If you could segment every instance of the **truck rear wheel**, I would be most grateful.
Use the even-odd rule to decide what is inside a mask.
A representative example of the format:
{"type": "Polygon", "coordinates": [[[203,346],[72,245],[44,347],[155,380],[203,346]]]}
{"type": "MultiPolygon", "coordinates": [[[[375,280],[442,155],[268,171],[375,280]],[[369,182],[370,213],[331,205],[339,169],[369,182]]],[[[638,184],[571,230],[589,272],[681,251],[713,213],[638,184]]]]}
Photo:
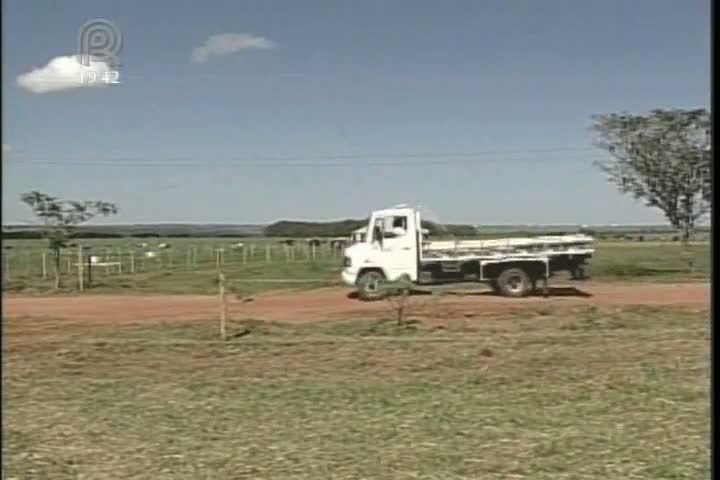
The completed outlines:
{"type": "Polygon", "coordinates": [[[369,271],[360,275],[356,283],[359,298],[366,301],[381,300],[385,295],[384,289],[382,289],[385,278],[381,272],[375,271],[369,271]]]}
{"type": "Polygon", "coordinates": [[[498,292],[502,295],[508,297],[522,297],[527,295],[532,289],[532,283],[530,277],[523,269],[517,268],[510,268],[505,270],[497,277],[496,281],[498,292]]]}

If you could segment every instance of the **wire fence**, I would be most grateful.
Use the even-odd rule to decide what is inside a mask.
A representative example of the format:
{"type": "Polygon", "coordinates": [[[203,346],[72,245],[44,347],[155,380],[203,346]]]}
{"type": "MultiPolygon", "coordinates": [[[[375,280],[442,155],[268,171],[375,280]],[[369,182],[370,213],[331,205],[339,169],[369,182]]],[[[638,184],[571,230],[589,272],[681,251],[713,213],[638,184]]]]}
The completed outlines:
{"type": "MultiPolygon", "coordinates": [[[[77,276],[81,270],[86,275],[110,277],[114,275],[128,275],[158,272],[207,271],[258,266],[298,265],[313,266],[323,265],[340,267],[346,245],[324,244],[294,244],[266,242],[258,242],[226,247],[220,247],[207,245],[172,247],[149,249],[130,249],[87,246],[63,249],[58,256],[48,249],[5,248],[2,253],[2,277],[4,285],[15,280],[22,280],[26,282],[49,280],[55,277],[56,273],[63,277],[77,276]]],[[[299,282],[299,279],[258,279],[253,281],[270,283],[274,281],[299,282]]]]}

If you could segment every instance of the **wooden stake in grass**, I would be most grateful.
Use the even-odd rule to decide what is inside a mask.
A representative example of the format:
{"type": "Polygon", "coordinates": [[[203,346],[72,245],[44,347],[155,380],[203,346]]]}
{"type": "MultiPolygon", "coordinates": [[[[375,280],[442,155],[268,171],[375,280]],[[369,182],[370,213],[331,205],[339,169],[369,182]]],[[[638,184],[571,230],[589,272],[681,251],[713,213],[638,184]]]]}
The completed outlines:
{"type": "Polygon", "coordinates": [[[219,271],[218,275],[219,295],[219,310],[220,330],[220,334],[222,341],[226,340],[226,328],[227,306],[225,292],[225,277],[223,273],[219,271]]]}
{"type": "Polygon", "coordinates": [[[42,252],[42,278],[45,279],[47,278],[47,271],[46,256],[46,252],[42,252]]]}
{"type": "Polygon", "coordinates": [[[133,275],[135,272],[135,263],[134,252],[132,251],[130,251],[130,271],[133,275]]]}
{"type": "Polygon", "coordinates": [[[10,280],[10,269],[9,256],[11,255],[3,253],[3,257],[5,280],[8,281],[10,280]]]}
{"type": "Polygon", "coordinates": [[[266,244],[266,263],[270,263],[271,261],[271,256],[270,243],[266,244]]]}
{"type": "Polygon", "coordinates": [[[82,292],[84,288],[83,260],[82,245],[78,245],[78,283],[79,291],[82,292]]]}

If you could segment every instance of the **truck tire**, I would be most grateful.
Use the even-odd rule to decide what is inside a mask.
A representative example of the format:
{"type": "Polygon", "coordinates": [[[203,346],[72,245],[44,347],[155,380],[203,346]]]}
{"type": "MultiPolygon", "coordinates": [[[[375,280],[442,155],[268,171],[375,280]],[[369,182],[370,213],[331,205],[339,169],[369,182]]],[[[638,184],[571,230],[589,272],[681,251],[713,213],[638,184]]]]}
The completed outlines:
{"type": "Polygon", "coordinates": [[[385,278],[381,272],[375,271],[368,271],[362,274],[361,274],[356,283],[358,295],[361,300],[368,301],[373,301],[382,299],[385,295],[385,293],[382,288],[385,278]]]}
{"type": "Polygon", "coordinates": [[[530,277],[523,269],[517,268],[509,268],[501,272],[496,281],[499,293],[504,296],[509,297],[522,297],[527,295],[532,290],[532,283],[530,277]]]}

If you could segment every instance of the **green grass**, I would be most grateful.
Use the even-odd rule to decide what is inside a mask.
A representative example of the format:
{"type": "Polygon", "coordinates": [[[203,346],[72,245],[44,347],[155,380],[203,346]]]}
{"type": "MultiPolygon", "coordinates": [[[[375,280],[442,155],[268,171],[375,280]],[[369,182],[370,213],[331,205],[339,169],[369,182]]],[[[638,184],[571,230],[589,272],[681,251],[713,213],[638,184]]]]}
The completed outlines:
{"type": "Polygon", "coordinates": [[[254,321],[232,322],[229,341],[219,342],[214,321],[136,326],[93,326],[27,318],[5,320],[3,362],[4,421],[3,466],[5,479],[244,479],[490,479],[695,479],[709,476],[709,312],[637,308],[606,314],[584,307],[564,316],[551,312],[511,317],[489,317],[473,321],[417,323],[401,327],[383,320],[295,325],[254,321]]]}
{"type": "MultiPolygon", "coordinates": [[[[118,259],[117,252],[122,252],[123,274],[106,274],[102,267],[95,267],[92,292],[103,293],[193,293],[210,294],[216,292],[217,266],[214,248],[227,247],[236,241],[255,245],[252,256],[228,249],[224,254],[222,269],[236,290],[249,294],[275,289],[296,288],[312,288],[340,283],[341,258],[339,254],[332,254],[326,247],[317,250],[315,260],[307,259],[308,252],[297,246],[294,260],[287,258],[283,249],[277,242],[265,240],[229,239],[172,239],[170,249],[160,251],[160,258],[144,259],[140,249],[132,249],[136,274],[129,273],[131,244],[128,240],[116,241],[94,240],[93,253],[104,256],[107,251],[112,259],[118,259]],[[267,245],[272,245],[271,263],[267,262],[265,250],[267,245]],[[285,283],[273,280],[291,280],[285,283]]],[[[646,242],[598,242],[590,270],[593,278],[605,281],[707,281],[710,273],[710,244],[697,242],[689,247],[695,270],[690,271],[681,246],[676,243],[646,242]]],[[[53,283],[49,273],[47,279],[42,278],[42,241],[15,241],[12,249],[5,251],[9,265],[4,289],[28,293],[42,293],[50,291],[53,283]]],[[[74,291],[77,286],[76,269],[72,266],[70,274],[64,273],[66,291],[74,291]]],[[[67,271],[67,262],[75,263],[77,254],[69,252],[62,262],[62,271],[67,271]]]]}
{"type": "Polygon", "coordinates": [[[709,280],[711,264],[710,243],[690,244],[687,254],[681,245],[670,243],[655,243],[603,242],[598,244],[595,256],[592,260],[591,269],[593,278],[605,280],[624,280],[661,281],[700,280],[705,281],[709,280]],[[688,259],[692,259],[693,267],[692,273],[688,268],[688,259]]]}

